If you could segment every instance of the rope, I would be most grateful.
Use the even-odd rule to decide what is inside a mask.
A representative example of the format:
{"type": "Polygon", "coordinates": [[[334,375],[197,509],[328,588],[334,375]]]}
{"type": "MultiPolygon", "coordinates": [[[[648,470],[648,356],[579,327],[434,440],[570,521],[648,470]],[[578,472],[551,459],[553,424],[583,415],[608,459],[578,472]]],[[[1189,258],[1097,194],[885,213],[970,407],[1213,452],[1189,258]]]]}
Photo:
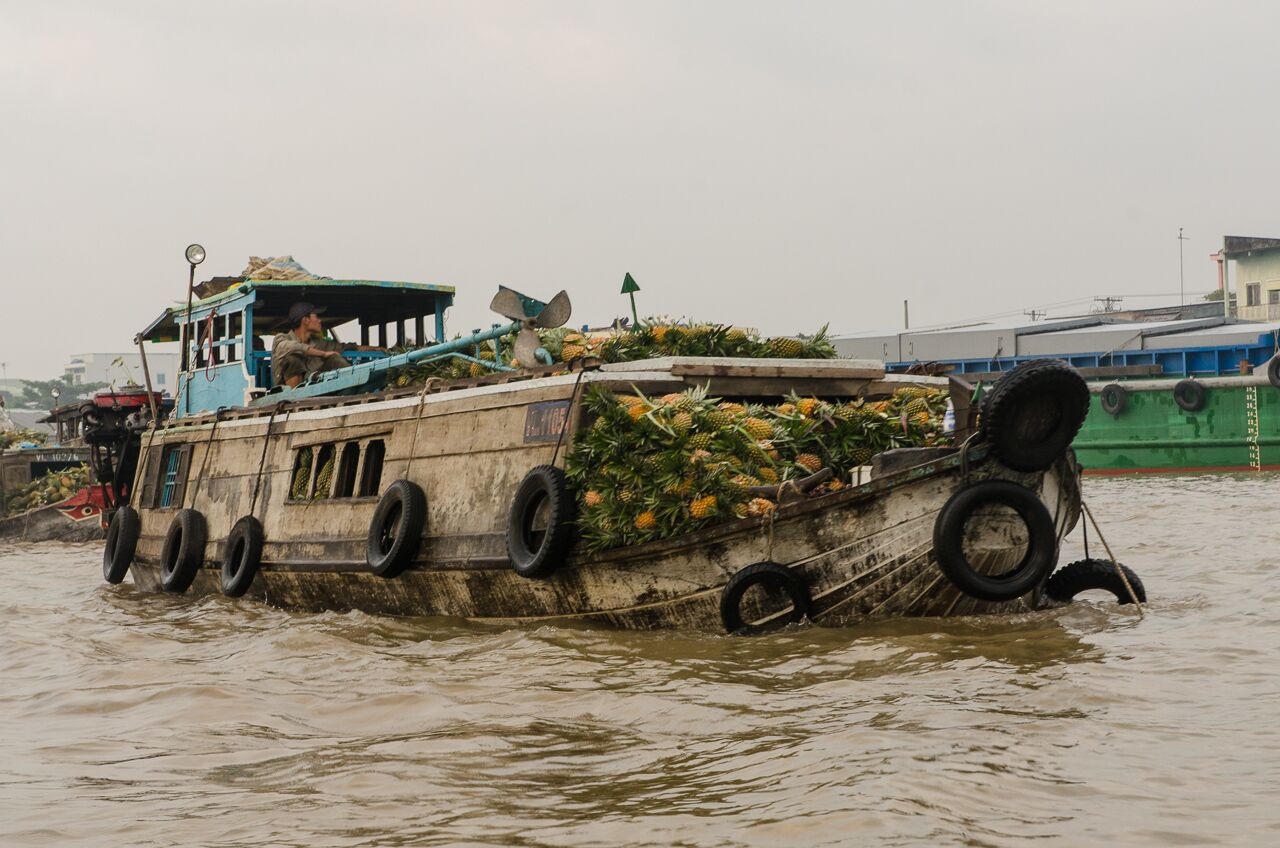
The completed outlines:
{"type": "MultiPolygon", "coordinates": [[[[1083,536],[1084,556],[1086,559],[1090,559],[1089,551],[1088,522],[1087,520],[1083,525],[1083,536]]],[[[1082,502],[1081,501],[1083,507],[1083,500],[1082,502]]]]}
{"type": "Polygon", "coordinates": [[[208,344],[208,354],[206,358],[206,365],[204,371],[204,375],[207,382],[213,383],[216,377],[210,376],[211,367],[213,363],[214,355],[213,323],[214,319],[217,315],[217,310],[215,307],[210,313],[207,319],[206,326],[206,337],[208,344]]]}
{"type": "Polygon", "coordinates": [[[418,402],[415,417],[415,423],[408,457],[404,471],[400,479],[407,479],[413,462],[416,449],[416,445],[423,412],[425,408],[425,398],[435,384],[443,382],[441,378],[435,377],[428,377],[418,395],[418,402]]]}
{"type": "Polygon", "coordinates": [[[1082,499],[1081,504],[1087,517],[1092,524],[1107,554],[1115,568],[1132,602],[1135,606],[1140,618],[1144,618],[1144,611],[1141,603],[1138,599],[1134,590],[1118,561],[1113,554],[1087,504],[1082,499]]]}
{"type": "Polygon", "coordinates": [[[578,397],[579,390],[586,372],[585,369],[580,369],[574,387],[570,400],[569,408],[562,423],[553,453],[553,455],[550,465],[555,466],[569,424],[570,418],[578,397]]]}
{"type": "Polygon", "coordinates": [[[190,506],[194,507],[196,503],[205,472],[218,425],[222,419],[222,410],[218,410],[215,414],[213,425],[211,429],[209,438],[206,443],[206,449],[204,454],[195,489],[190,502],[190,506]]]}
{"type": "MultiPolygon", "coordinates": [[[[273,407],[268,420],[259,467],[257,471],[249,516],[256,516],[256,504],[260,490],[260,486],[270,440],[272,426],[277,413],[281,408],[287,406],[288,401],[279,401],[273,407]]],[[[289,414],[286,410],[286,421],[289,414]]]]}

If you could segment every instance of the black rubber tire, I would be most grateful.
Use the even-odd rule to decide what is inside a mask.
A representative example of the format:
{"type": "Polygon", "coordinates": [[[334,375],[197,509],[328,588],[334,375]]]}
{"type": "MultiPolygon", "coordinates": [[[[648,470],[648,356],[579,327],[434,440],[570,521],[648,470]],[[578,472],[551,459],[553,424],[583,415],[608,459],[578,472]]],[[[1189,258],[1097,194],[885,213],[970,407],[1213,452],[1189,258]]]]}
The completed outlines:
{"type": "Polygon", "coordinates": [[[1118,383],[1112,383],[1103,387],[1099,396],[1101,409],[1109,415],[1118,416],[1126,410],[1128,405],[1128,391],[1118,383]]]}
{"type": "MultiPolygon", "coordinates": [[[[1062,567],[1051,576],[1046,585],[1046,594],[1053,600],[1064,603],[1071,602],[1080,592],[1097,589],[1107,590],[1113,594],[1121,605],[1133,602],[1116,569],[1116,564],[1109,560],[1091,558],[1076,561],[1062,567]]],[[[1128,566],[1120,565],[1139,602],[1145,603],[1147,599],[1143,582],[1128,566]]]]}
{"type": "Polygon", "coordinates": [[[161,585],[166,592],[181,594],[189,588],[203,564],[207,537],[207,529],[204,517],[194,509],[181,509],[174,517],[167,532],[161,558],[161,585]]]}
{"type": "Polygon", "coordinates": [[[530,469],[521,482],[512,500],[507,520],[507,547],[510,560],[516,573],[527,578],[541,577],[550,574],[564,562],[573,539],[575,514],[575,501],[568,489],[563,471],[551,465],[541,465],[530,469]],[[533,528],[534,520],[545,503],[546,509],[547,529],[539,531],[533,528]]]}
{"type": "Polygon", "coordinates": [[[719,606],[720,617],[727,633],[734,635],[756,635],[804,620],[812,612],[812,601],[806,584],[793,570],[784,565],[770,561],[763,561],[745,567],[734,574],[727,583],[722,593],[719,606]],[[741,615],[741,603],[747,591],[755,585],[770,583],[786,592],[793,605],[792,613],[784,619],[776,619],[764,625],[752,625],[744,622],[741,615]]]}
{"type": "Polygon", "coordinates": [[[1064,361],[1049,359],[1021,363],[997,382],[983,403],[982,432],[996,458],[1007,467],[1020,471],[1040,471],[1048,468],[1066,453],[1088,414],[1090,396],[1087,385],[1076,369],[1064,361]]]}
{"type": "Polygon", "coordinates": [[[972,597],[993,602],[1009,601],[1026,594],[1041,585],[1052,571],[1057,559],[1057,540],[1053,520],[1047,508],[1035,493],[1012,482],[1001,480],[985,480],[956,492],[945,504],[935,520],[933,538],[934,554],[940,568],[956,587],[972,597]],[[968,561],[963,548],[965,523],[977,509],[992,504],[1004,505],[1017,512],[1028,531],[1028,547],[1022,560],[1014,569],[999,575],[986,575],[975,570],[968,561]]]}
{"type": "Polygon", "coordinates": [[[261,523],[253,516],[244,516],[238,520],[229,533],[224,546],[224,553],[221,569],[221,587],[223,594],[229,597],[242,597],[251,586],[259,566],[264,542],[264,533],[261,523]]]}
{"type": "Polygon", "coordinates": [[[1267,376],[1268,380],[1273,387],[1280,389],[1280,353],[1271,359],[1267,367],[1267,376]]]}
{"type": "Polygon", "coordinates": [[[1187,412],[1198,412],[1204,409],[1207,402],[1206,391],[1203,385],[1194,379],[1183,379],[1176,384],[1173,391],[1174,400],[1178,407],[1187,412]]]}
{"type": "Polygon", "coordinates": [[[371,521],[366,548],[366,562],[374,575],[389,579],[398,576],[414,561],[420,548],[427,517],[427,500],[424,492],[418,485],[403,479],[394,482],[384,491],[371,521]]]}
{"type": "Polygon", "coordinates": [[[103,559],[103,577],[109,583],[118,584],[123,581],[133,561],[140,532],[140,517],[136,510],[126,504],[114,511],[106,536],[103,559]]]}

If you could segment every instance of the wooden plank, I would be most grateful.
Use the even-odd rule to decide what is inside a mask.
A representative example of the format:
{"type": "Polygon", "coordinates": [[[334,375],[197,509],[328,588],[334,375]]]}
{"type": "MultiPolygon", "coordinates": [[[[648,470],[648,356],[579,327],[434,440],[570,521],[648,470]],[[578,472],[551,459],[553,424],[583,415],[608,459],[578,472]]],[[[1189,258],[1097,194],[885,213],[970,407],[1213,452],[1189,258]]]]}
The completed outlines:
{"type": "Polygon", "coordinates": [[[791,377],[820,378],[877,378],[885,375],[883,364],[873,360],[758,359],[725,357],[662,357],[653,359],[602,365],[601,370],[606,372],[626,370],[667,371],[678,376],[791,377]]]}

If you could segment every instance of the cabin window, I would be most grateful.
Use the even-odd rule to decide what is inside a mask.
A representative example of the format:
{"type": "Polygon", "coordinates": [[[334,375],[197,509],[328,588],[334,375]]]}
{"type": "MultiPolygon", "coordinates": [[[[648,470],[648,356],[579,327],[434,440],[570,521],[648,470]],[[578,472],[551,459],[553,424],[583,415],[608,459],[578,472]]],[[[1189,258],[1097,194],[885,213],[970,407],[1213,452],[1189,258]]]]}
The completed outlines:
{"type": "Polygon", "coordinates": [[[227,316],[227,325],[226,338],[230,343],[227,347],[226,361],[235,362],[240,360],[243,346],[242,338],[242,313],[237,312],[227,316]]]}
{"type": "Polygon", "coordinates": [[[383,461],[385,456],[385,446],[383,440],[370,440],[366,447],[359,493],[361,497],[377,496],[380,492],[383,461]]]}
{"type": "Polygon", "coordinates": [[[339,461],[334,494],[334,498],[349,498],[354,495],[359,461],[359,445],[355,442],[350,442],[344,445],[339,461]]]}
{"type": "Polygon", "coordinates": [[[313,449],[308,447],[299,450],[296,455],[291,474],[291,481],[289,493],[289,500],[302,500],[307,498],[310,490],[312,465],[313,465],[313,449]]]}
{"type": "Polygon", "coordinates": [[[326,499],[330,497],[337,457],[335,444],[326,444],[319,447],[316,465],[317,469],[316,480],[312,499],[326,499]]]}
{"type": "Polygon", "coordinates": [[[1260,289],[1260,283],[1250,283],[1246,285],[1246,298],[1247,296],[1246,306],[1256,306],[1261,304],[1260,289]]]}
{"type": "Polygon", "coordinates": [[[164,447],[160,465],[161,473],[158,508],[180,507],[183,503],[190,451],[190,445],[174,445],[164,447]]]}

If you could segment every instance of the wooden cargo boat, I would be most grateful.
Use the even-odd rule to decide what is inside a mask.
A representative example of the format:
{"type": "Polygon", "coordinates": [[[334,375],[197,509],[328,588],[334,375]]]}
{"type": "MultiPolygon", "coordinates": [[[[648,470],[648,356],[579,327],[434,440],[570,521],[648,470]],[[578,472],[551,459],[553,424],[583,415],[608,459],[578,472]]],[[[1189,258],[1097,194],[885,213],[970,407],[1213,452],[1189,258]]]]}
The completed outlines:
{"type": "MultiPolygon", "coordinates": [[[[670,358],[628,363],[508,369],[471,382],[432,382],[424,389],[332,395],[314,390],[317,383],[255,397],[255,405],[179,416],[141,434],[130,503],[115,512],[104,553],[104,575],[116,583],[129,571],[140,590],[245,595],[287,608],[462,617],[486,621],[578,621],[630,628],[675,627],[737,632],[805,618],[825,625],[885,616],[953,615],[1024,610],[1040,606],[1061,542],[1079,518],[1079,469],[1068,447],[1088,408],[1085,382],[1065,363],[1032,363],[1005,380],[985,399],[984,430],[974,433],[968,385],[952,380],[885,375],[879,362],[670,358]],[[806,498],[804,484],[780,486],[769,516],[737,518],[680,536],[601,552],[586,551],[574,537],[573,499],[559,470],[575,434],[592,424],[582,398],[589,387],[660,394],[700,386],[715,396],[756,402],[793,392],[823,398],[876,398],[917,383],[951,386],[963,447],[894,450],[875,458],[864,477],[839,492],[806,498]],[[331,460],[335,470],[328,479],[309,473],[331,460]]],[[[530,327],[543,303],[534,309],[501,332],[530,327]]],[[[334,371],[333,384],[350,393],[354,378],[334,371]]],[[[466,346],[449,342],[426,350],[441,355],[466,346]]]]}

